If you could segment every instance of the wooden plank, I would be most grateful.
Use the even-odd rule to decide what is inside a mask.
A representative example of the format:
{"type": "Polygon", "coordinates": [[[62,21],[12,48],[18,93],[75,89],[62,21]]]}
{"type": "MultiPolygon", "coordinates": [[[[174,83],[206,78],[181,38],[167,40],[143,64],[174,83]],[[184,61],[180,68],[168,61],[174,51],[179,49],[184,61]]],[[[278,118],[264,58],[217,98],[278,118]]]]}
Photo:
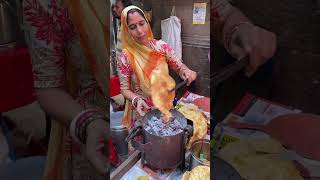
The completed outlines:
{"type": "Polygon", "coordinates": [[[136,150],[129,156],[127,160],[122,163],[116,170],[112,172],[110,176],[110,180],[118,180],[127,172],[134,166],[137,161],[139,161],[139,160],[141,156],[141,152],[137,150],[136,150]]]}

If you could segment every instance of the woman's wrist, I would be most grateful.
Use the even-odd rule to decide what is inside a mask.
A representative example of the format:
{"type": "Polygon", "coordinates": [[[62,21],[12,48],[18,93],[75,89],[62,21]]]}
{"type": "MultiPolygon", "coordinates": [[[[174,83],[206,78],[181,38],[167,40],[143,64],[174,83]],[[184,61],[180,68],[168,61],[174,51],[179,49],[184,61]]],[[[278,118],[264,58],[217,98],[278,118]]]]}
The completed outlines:
{"type": "Polygon", "coordinates": [[[132,105],[135,109],[137,106],[137,102],[142,98],[138,95],[137,95],[133,97],[132,101],[132,105]]]}
{"type": "Polygon", "coordinates": [[[184,72],[188,70],[188,67],[183,64],[179,70],[179,74],[180,78],[182,78],[184,73],[184,72]]]}
{"type": "Polygon", "coordinates": [[[87,129],[90,124],[94,121],[98,119],[105,119],[103,111],[100,110],[95,108],[90,108],[92,109],[87,109],[79,113],[72,121],[70,127],[70,132],[73,139],[79,143],[84,144],[86,143],[87,133],[87,129]]]}
{"type": "Polygon", "coordinates": [[[222,34],[222,43],[226,37],[227,33],[229,33],[233,28],[239,24],[243,24],[244,22],[248,24],[252,24],[250,20],[238,9],[232,6],[232,7],[228,15],[225,20],[223,27],[222,34]]]}
{"type": "Polygon", "coordinates": [[[245,26],[253,26],[253,24],[251,22],[247,21],[244,21],[234,24],[228,28],[224,34],[223,41],[224,46],[226,50],[230,53],[231,49],[230,51],[230,46],[233,35],[234,34],[238,31],[240,27],[245,26]]]}

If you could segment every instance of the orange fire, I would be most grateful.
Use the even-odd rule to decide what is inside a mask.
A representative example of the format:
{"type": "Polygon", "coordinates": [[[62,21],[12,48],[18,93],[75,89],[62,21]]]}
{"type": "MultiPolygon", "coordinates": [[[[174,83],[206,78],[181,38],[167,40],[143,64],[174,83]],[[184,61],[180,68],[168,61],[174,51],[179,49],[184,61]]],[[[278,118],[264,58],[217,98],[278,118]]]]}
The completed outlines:
{"type": "Polygon", "coordinates": [[[170,111],[173,107],[173,101],[175,96],[175,92],[168,92],[175,87],[175,82],[173,78],[169,75],[169,72],[168,67],[166,63],[161,63],[152,71],[150,80],[151,84],[151,96],[153,103],[157,109],[158,108],[164,115],[165,116],[163,118],[164,122],[168,122],[172,115],[171,115],[170,111]]]}

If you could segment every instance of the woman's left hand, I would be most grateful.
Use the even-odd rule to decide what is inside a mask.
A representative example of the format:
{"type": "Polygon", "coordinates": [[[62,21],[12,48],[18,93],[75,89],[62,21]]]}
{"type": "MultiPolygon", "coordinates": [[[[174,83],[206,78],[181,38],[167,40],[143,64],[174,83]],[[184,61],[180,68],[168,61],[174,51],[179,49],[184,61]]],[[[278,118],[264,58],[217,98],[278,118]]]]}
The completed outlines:
{"type": "Polygon", "coordinates": [[[182,69],[181,78],[185,81],[187,81],[187,86],[188,86],[196,79],[197,75],[197,74],[196,72],[191,70],[187,68],[183,70],[182,69]]]}

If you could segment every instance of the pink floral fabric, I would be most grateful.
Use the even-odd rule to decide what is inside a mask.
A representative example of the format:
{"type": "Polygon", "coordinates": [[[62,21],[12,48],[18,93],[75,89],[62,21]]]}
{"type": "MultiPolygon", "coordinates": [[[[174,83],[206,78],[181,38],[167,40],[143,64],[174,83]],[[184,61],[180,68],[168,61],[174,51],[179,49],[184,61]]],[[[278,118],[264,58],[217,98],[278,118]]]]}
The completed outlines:
{"type": "Polygon", "coordinates": [[[228,0],[215,0],[211,3],[213,3],[211,6],[211,12],[213,20],[214,21],[224,21],[230,8],[231,8],[231,6],[228,0]]]}
{"type": "Polygon", "coordinates": [[[64,48],[68,39],[73,36],[74,33],[72,24],[68,17],[67,11],[60,6],[58,6],[56,0],[49,1],[29,0],[25,0],[23,4],[24,20],[26,27],[26,33],[29,40],[29,45],[33,63],[33,69],[36,88],[53,87],[58,87],[64,85],[65,76],[64,71],[64,48]]]}
{"type": "MultiPolygon", "coordinates": [[[[26,39],[32,59],[34,78],[34,84],[35,88],[45,88],[64,87],[66,79],[66,54],[78,73],[76,78],[78,86],[77,101],[85,108],[92,106],[98,106],[96,98],[101,97],[101,91],[91,73],[80,45],[79,36],[75,33],[73,25],[69,17],[67,9],[63,7],[63,0],[23,0],[23,14],[26,39]]],[[[68,152],[65,161],[65,166],[60,168],[65,168],[65,180],[74,179],[74,180],[91,179],[89,180],[103,179],[91,165],[85,156],[84,147],[70,140],[66,135],[65,139],[67,145],[66,150],[68,152]]]]}

